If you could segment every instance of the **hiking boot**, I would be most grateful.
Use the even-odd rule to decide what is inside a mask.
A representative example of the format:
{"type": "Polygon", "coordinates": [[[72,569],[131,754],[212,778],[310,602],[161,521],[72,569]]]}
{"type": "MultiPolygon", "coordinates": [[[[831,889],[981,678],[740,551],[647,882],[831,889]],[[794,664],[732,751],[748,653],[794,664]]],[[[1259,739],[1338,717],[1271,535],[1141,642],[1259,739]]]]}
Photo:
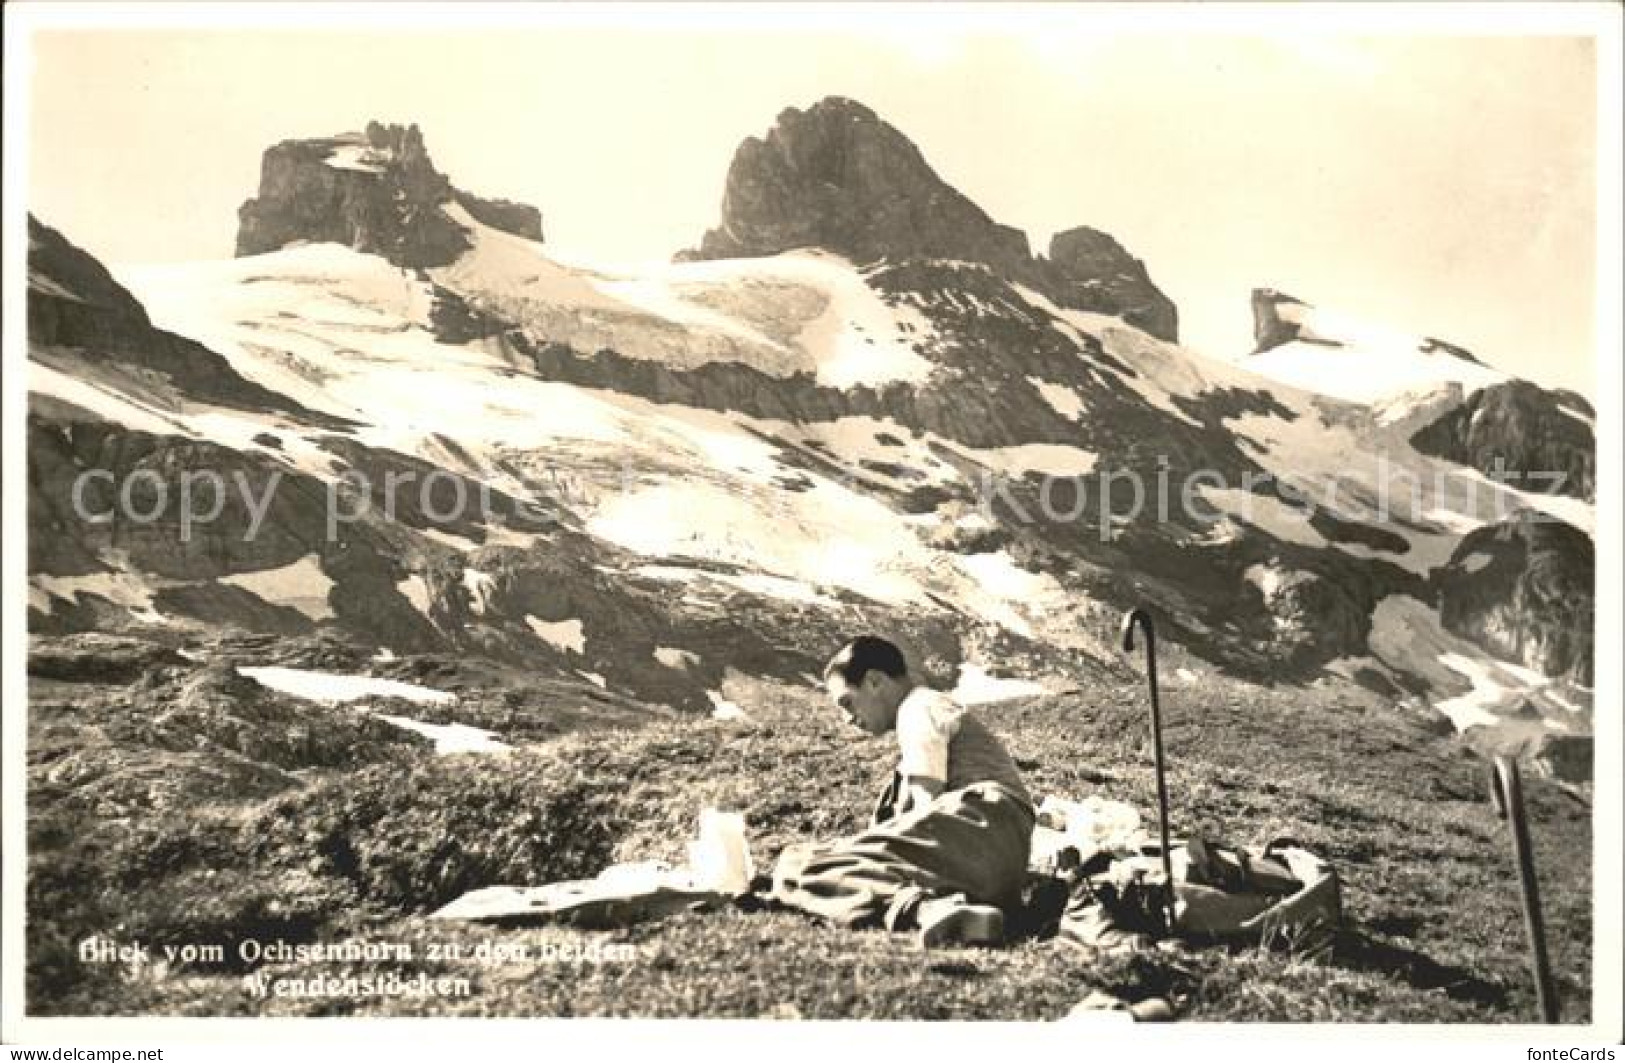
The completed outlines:
{"type": "Polygon", "coordinates": [[[920,912],[920,946],[927,949],[950,947],[998,947],[1004,944],[1004,920],[1002,912],[997,907],[965,903],[953,903],[941,905],[926,904],[920,912]]]}

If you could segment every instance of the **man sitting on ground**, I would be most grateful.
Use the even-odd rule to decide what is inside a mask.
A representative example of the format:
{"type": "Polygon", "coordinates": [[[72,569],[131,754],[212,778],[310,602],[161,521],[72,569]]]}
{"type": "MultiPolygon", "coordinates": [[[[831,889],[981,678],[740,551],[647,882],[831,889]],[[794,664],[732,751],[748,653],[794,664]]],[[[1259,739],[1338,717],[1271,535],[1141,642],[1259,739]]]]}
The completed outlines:
{"type": "Polygon", "coordinates": [[[1004,915],[1020,906],[1035,819],[1032,802],[1007,751],[982,722],[947,695],[915,683],[897,645],[869,634],[854,639],[830,660],[823,673],[827,693],[849,721],[874,736],[895,730],[900,752],[898,769],[869,829],[833,843],[802,843],[785,849],[774,872],[774,896],[782,902],[850,927],[882,925],[891,930],[919,929],[921,943],[928,947],[956,944],[997,945],[1003,941],[1004,915]]]}

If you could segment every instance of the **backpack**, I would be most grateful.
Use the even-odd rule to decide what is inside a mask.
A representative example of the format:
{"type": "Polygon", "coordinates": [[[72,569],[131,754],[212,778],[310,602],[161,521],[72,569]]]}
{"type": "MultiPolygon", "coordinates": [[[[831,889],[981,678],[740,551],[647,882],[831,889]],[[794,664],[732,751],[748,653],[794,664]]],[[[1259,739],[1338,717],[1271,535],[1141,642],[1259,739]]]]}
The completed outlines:
{"type": "Polygon", "coordinates": [[[1329,954],[1342,920],[1340,884],[1332,866],[1291,839],[1276,839],[1264,846],[1240,848],[1194,838],[1171,846],[1170,857],[1174,880],[1174,919],[1169,927],[1160,844],[1152,840],[1132,850],[1101,851],[1060,870],[1069,887],[1068,903],[1057,927],[1062,938],[1095,950],[1114,951],[1144,948],[1154,940],[1172,937],[1206,943],[1288,949],[1304,958],[1323,960],[1329,954]]]}

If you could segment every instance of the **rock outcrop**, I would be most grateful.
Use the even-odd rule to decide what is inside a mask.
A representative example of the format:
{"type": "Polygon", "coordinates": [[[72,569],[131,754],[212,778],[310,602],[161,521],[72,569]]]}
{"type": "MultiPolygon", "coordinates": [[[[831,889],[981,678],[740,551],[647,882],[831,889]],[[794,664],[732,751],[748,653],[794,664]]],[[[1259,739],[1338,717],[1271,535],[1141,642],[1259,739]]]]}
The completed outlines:
{"type": "Polygon", "coordinates": [[[97,259],[30,214],[28,218],[28,338],[35,345],[92,349],[132,346],[131,339],[154,330],[145,310],[97,259]]]}
{"type": "Polygon", "coordinates": [[[1566,677],[1588,687],[1592,682],[1595,578],[1593,542],[1584,532],[1545,514],[1522,510],[1508,520],[1476,530],[1463,538],[1446,566],[1435,574],[1441,620],[1446,629],[1471,641],[1498,656],[1517,661],[1548,676],[1566,677]]]}
{"type": "Polygon", "coordinates": [[[453,199],[466,210],[470,215],[483,224],[539,243],[543,242],[543,235],[540,211],[531,205],[498,198],[486,199],[465,191],[452,188],[453,199]]]}
{"type": "Polygon", "coordinates": [[[1251,301],[1254,322],[1255,354],[1304,338],[1301,323],[1302,312],[1309,309],[1309,304],[1283,292],[1269,288],[1253,289],[1251,301]]]}
{"type": "Polygon", "coordinates": [[[1261,595],[1266,612],[1258,619],[1269,622],[1260,635],[1272,642],[1284,662],[1323,658],[1329,652],[1357,653],[1365,644],[1371,628],[1371,588],[1362,586],[1351,571],[1326,573],[1282,566],[1275,557],[1268,564],[1251,567],[1245,575],[1261,595]]]}
{"type": "Polygon", "coordinates": [[[737,150],[728,173],[719,226],[705,233],[698,247],[678,254],[680,260],[759,257],[810,246],[832,251],[860,264],[911,259],[953,260],[986,264],[1009,280],[1032,286],[1063,307],[1118,315],[1162,340],[1177,340],[1177,315],[1173,303],[1153,285],[1144,266],[1107,234],[1081,226],[1055,236],[1048,259],[1031,255],[1026,233],[997,221],[940,177],[908,138],[861,103],[831,96],[805,110],[786,108],[764,138],[748,137],[737,150]]]}
{"type": "Polygon", "coordinates": [[[65,682],[132,683],[150,673],[166,668],[185,667],[186,661],[171,648],[144,640],[100,632],[86,632],[57,639],[33,639],[29,647],[27,670],[31,677],[65,682]]]}
{"type": "Polygon", "coordinates": [[[1135,258],[1114,238],[1108,234],[1088,227],[1078,227],[1055,235],[1051,240],[1048,258],[1067,283],[1060,302],[1064,306],[1119,316],[1129,323],[1154,336],[1171,341],[1177,340],[1178,325],[1177,309],[1171,300],[1154,285],[1143,262],[1135,258]]]}
{"type": "Polygon", "coordinates": [[[828,249],[858,262],[915,257],[960,259],[1003,266],[1030,260],[1025,234],[996,222],[937,175],[912,141],[860,103],[832,96],[805,110],[787,108],[764,138],[748,137],[737,150],[728,173],[720,226],[706,233],[694,257],[706,259],[763,256],[809,245],[828,249]]]}
{"type": "Polygon", "coordinates": [[[264,152],[258,195],[240,207],[236,254],[242,256],[271,252],[297,242],[337,242],[411,269],[448,265],[470,247],[467,233],[445,209],[455,203],[481,223],[539,242],[542,237],[540,213],[533,207],[504,200],[488,200],[457,189],[434,167],[417,126],[382,125],[373,121],[364,133],[282,142],[264,152]]]}
{"type": "Polygon", "coordinates": [[[1523,490],[1546,494],[1562,494],[1591,501],[1595,499],[1596,450],[1589,403],[1570,392],[1553,392],[1524,381],[1513,381],[1480,389],[1411,437],[1411,444],[1420,452],[1466,465],[1523,490]]]}
{"type": "Polygon", "coordinates": [[[1466,348],[1432,337],[1424,337],[1419,347],[1420,352],[1424,354],[1444,354],[1475,365],[1484,366],[1487,365],[1466,348]]]}

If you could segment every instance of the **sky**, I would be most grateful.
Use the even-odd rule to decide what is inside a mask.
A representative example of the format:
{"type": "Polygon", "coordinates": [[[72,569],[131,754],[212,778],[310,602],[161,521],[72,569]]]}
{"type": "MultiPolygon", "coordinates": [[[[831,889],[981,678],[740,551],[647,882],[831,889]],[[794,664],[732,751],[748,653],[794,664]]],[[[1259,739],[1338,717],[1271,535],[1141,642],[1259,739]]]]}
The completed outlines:
{"type": "Polygon", "coordinates": [[[1053,232],[1084,224],[1116,235],[1180,308],[1182,341],[1206,354],[1231,358],[1252,349],[1250,290],[1265,286],[1381,324],[1462,344],[1499,369],[1595,395],[1596,63],[1593,42],[1576,37],[1302,34],[1263,36],[1136,32],[1093,18],[1090,7],[1057,5],[983,20],[873,19],[846,7],[790,25],[722,13],[678,22],[653,13],[494,30],[50,30],[34,37],[27,198],[31,212],[110,264],[230,256],[238,206],[255,191],[261,151],[278,140],[357,130],[370,120],[419,123],[436,166],[462,189],[536,204],[550,248],[564,259],[620,264],[667,259],[716,224],[729,160],[742,138],[765,133],[780,110],[838,94],[862,101],[913,140],[939,174],[998,220],[1024,229],[1040,253],[1053,232]]]}

